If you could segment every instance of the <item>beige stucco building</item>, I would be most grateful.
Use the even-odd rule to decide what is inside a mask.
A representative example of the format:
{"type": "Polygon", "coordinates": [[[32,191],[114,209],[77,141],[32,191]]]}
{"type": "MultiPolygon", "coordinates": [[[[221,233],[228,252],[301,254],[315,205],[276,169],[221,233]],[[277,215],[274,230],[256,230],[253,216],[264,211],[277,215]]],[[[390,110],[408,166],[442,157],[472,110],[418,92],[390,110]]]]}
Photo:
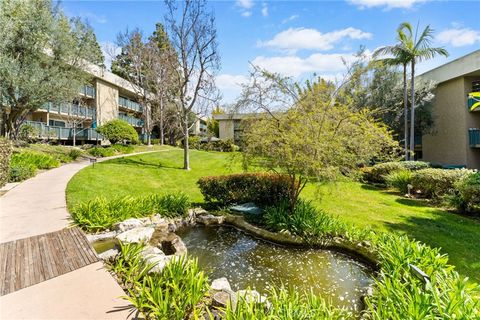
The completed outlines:
{"type": "Polygon", "coordinates": [[[70,103],[55,104],[49,103],[28,115],[25,123],[34,127],[39,139],[58,140],[64,142],[73,141],[73,135],[78,143],[101,141],[102,137],[96,132],[95,128],[110,120],[118,118],[126,121],[132,125],[141,136],[143,132],[142,107],[138,102],[138,97],[132,84],[126,80],[96,65],[89,65],[88,72],[93,76],[90,84],[80,88],[78,99],[70,103]]]}
{"type": "Polygon", "coordinates": [[[480,169],[480,105],[475,104],[480,101],[480,49],[467,55],[422,74],[418,77],[437,82],[437,86],[433,103],[434,128],[432,133],[423,135],[422,139],[421,148],[418,153],[419,159],[447,166],[464,166],[470,168],[480,169]]]}
{"type": "Polygon", "coordinates": [[[241,123],[243,119],[256,116],[253,114],[249,114],[233,113],[231,114],[219,114],[213,115],[213,118],[219,122],[219,138],[223,140],[227,140],[228,139],[233,140],[236,145],[241,145],[241,139],[243,130],[241,126],[241,123]]]}

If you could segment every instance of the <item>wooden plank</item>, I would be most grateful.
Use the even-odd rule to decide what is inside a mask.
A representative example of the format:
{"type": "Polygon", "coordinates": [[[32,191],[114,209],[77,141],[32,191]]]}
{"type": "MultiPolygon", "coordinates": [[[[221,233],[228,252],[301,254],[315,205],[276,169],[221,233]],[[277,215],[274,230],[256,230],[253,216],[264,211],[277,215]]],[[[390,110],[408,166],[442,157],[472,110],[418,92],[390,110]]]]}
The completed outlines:
{"type": "Polygon", "coordinates": [[[62,238],[65,242],[67,246],[67,252],[72,259],[71,258],[72,265],[74,268],[74,270],[79,268],[82,267],[78,260],[78,258],[75,251],[75,245],[71,236],[69,236],[68,232],[65,228],[63,231],[62,229],[63,236],[62,238]]]}
{"type": "Polygon", "coordinates": [[[21,244],[21,240],[16,240],[15,243],[15,250],[14,254],[15,258],[15,265],[14,269],[15,271],[14,276],[13,287],[13,291],[16,291],[20,289],[21,285],[21,276],[20,272],[21,260],[21,248],[20,250],[21,244]]]}
{"type": "Polygon", "coordinates": [[[51,235],[52,234],[46,234],[43,240],[42,244],[44,248],[45,249],[44,254],[48,263],[49,269],[51,272],[51,277],[55,277],[59,275],[58,271],[57,270],[56,264],[52,254],[52,249],[50,246],[49,239],[51,235]]]}
{"type": "Polygon", "coordinates": [[[35,271],[33,258],[32,247],[31,238],[27,238],[26,241],[27,249],[28,253],[27,253],[29,258],[28,265],[28,274],[29,278],[28,285],[32,285],[36,283],[35,280],[35,271]]]}
{"type": "Polygon", "coordinates": [[[6,247],[4,243],[0,244],[0,295],[2,294],[5,286],[4,279],[5,275],[5,271],[7,263],[6,254],[6,247]]]}
{"type": "Polygon", "coordinates": [[[65,273],[69,271],[65,268],[64,258],[63,260],[62,250],[60,248],[59,240],[57,236],[57,233],[51,233],[48,240],[49,240],[50,246],[52,250],[52,256],[57,269],[58,274],[60,275],[65,273]]]}
{"type": "Polygon", "coordinates": [[[75,270],[72,260],[72,259],[69,253],[67,244],[64,240],[63,235],[61,232],[58,232],[57,235],[58,238],[62,248],[62,253],[65,257],[65,265],[68,269],[70,271],[75,270]]]}
{"type": "Polygon", "coordinates": [[[82,250],[82,253],[84,253],[85,263],[88,264],[98,261],[95,254],[94,256],[92,253],[93,249],[82,232],[79,228],[73,228],[72,231],[75,236],[75,238],[77,242],[82,250]]]}

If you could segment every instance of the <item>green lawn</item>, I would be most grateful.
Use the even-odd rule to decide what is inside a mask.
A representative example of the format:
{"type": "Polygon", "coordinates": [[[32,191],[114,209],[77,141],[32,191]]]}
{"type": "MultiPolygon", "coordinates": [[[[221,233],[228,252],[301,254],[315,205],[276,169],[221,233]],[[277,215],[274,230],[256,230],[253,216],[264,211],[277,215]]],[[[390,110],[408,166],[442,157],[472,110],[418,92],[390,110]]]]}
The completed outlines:
{"type": "MultiPolygon", "coordinates": [[[[303,193],[303,197],[313,200],[316,205],[348,222],[361,227],[371,227],[375,229],[401,232],[434,247],[441,247],[444,252],[449,254],[451,263],[455,265],[460,273],[480,283],[480,221],[463,217],[429,206],[422,201],[406,199],[393,193],[355,182],[340,182],[321,186],[308,185],[303,193]]],[[[191,171],[183,171],[183,151],[178,149],[172,150],[117,159],[97,164],[82,170],[70,182],[67,189],[67,200],[69,207],[81,201],[86,201],[97,196],[113,197],[127,195],[138,195],[152,193],[185,192],[193,202],[202,202],[202,196],[196,185],[196,181],[202,176],[224,174],[241,171],[240,165],[231,161],[231,154],[191,151],[191,171]]]]}

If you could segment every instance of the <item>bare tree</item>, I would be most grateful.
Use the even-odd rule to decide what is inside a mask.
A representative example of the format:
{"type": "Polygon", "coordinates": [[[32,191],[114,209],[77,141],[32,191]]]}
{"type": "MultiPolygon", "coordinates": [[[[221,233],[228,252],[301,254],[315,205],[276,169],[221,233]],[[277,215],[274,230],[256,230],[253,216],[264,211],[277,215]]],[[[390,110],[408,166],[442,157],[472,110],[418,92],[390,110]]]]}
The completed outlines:
{"type": "Polygon", "coordinates": [[[167,12],[165,19],[167,24],[168,32],[172,46],[179,58],[171,60],[175,64],[172,69],[176,72],[174,79],[177,92],[176,106],[178,107],[182,123],[182,131],[184,139],[184,170],[190,170],[189,151],[189,132],[192,125],[190,118],[193,113],[198,115],[202,109],[206,110],[210,104],[215,103],[218,98],[218,92],[215,85],[215,75],[220,65],[220,59],[217,48],[217,35],[213,13],[207,11],[206,0],[188,0],[181,2],[166,0],[167,12]]]}
{"type": "Polygon", "coordinates": [[[68,128],[69,126],[72,130],[72,142],[73,146],[76,146],[76,135],[86,129],[80,129],[80,132],[77,130],[79,126],[84,124],[89,117],[88,112],[88,107],[84,100],[78,97],[75,101],[77,103],[67,103],[67,116],[66,114],[65,119],[68,128]]]}

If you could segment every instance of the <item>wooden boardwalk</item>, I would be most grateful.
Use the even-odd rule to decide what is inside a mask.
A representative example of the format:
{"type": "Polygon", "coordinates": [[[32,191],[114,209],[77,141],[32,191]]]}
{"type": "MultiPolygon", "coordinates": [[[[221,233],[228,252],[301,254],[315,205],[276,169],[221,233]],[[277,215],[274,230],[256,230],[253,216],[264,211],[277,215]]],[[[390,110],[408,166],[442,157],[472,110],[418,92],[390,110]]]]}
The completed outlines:
{"type": "Polygon", "coordinates": [[[67,228],[59,231],[31,237],[3,243],[0,244],[0,296],[8,294],[83,267],[100,260],[80,229],[76,228],[67,228]]]}

